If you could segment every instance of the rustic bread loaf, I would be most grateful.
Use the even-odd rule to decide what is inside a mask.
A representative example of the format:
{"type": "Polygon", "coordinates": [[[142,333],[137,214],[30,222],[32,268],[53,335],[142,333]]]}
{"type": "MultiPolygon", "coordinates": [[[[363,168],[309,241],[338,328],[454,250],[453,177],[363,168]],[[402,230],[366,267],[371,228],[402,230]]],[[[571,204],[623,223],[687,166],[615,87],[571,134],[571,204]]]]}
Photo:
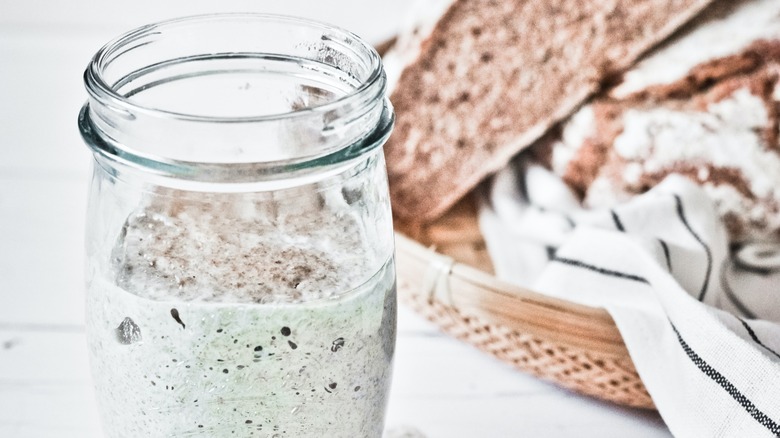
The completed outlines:
{"type": "Polygon", "coordinates": [[[714,201],[733,242],[768,239],[780,240],[780,145],[777,140],[780,112],[780,2],[773,0],[744,0],[722,3],[703,18],[697,26],[653,54],[627,73],[623,81],[603,97],[584,107],[564,125],[559,140],[537,145],[537,156],[548,156],[550,165],[582,198],[588,207],[609,207],[648,190],[671,173],[681,174],[701,184],[714,201]],[[692,66],[705,57],[715,58],[692,66]]]}
{"type": "Polygon", "coordinates": [[[434,24],[417,30],[418,36],[399,40],[414,41],[417,47],[401,44],[404,64],[391,97],[398,118],[395,131],[385,148],[395,214],[427,221],[440,215],[486,176],[507,164],[511,157],[537,139],[555,123],[565,118],[607,81],[630,67],[640,55],[664,39],[702,10],[713,0],[585,0],[573,2],[562,0],[451,0],[444,3],[443,12],[434,24]]]}

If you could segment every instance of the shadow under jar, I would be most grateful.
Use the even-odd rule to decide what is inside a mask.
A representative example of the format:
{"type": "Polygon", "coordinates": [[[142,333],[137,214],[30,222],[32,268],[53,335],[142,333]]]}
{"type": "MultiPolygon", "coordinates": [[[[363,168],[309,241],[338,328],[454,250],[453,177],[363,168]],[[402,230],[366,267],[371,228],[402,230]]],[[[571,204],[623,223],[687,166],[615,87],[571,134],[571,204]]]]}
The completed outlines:
{"type": "Polygon", "coordinates": [[[232,14],[184,18],[138,28],[105,45],[95,56],[84,74],[89,99],[79,115],[79,128],[94,157],[87,230],[87,330],[91,363],[105,433],[109,437],[379,437],[382,431],[396,336],[396,306],[392,223],[382,146],[392,129],[393,111],[386,97],[386,79],[377,52],[353,34],[327,25],[288,17],[232,14]]]}

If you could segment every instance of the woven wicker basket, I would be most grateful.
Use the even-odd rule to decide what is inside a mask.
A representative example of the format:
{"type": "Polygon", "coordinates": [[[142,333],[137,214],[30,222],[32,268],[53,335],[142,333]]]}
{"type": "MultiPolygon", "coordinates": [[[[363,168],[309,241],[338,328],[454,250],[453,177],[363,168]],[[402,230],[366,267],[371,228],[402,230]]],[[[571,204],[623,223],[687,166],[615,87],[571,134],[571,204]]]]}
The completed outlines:
{"type": "Polygon", "coordinates": [[[434,223],[422,225],[396,220],[397,262],[400,300],[437,325],[444,331],[476,347],[521,370],[577,392],[624,405],[652,409],[654,405],[635,369],[621,336],[609,314],[603,309],[589,307],[546,296],[500,281],[491,275],[493,271],[477,222],[476,207],[468,199],[457,205],[444,217],[434,223]]]}

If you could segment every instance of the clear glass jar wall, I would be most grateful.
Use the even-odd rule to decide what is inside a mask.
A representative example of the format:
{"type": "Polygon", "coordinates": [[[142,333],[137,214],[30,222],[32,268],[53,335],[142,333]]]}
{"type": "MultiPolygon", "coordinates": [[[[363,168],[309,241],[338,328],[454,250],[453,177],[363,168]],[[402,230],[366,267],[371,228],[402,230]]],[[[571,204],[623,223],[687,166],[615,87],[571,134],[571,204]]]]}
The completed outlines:
{"type": "Polygon", "coordinates": [[[381,436],[395,341],[395,281],[392,224],[382,146],[392,127],[392,110],[385,96],[385,80],[378,54],[356,36],[330,26],[292,18],[256,15],[219,15],[181,19],[143,27],[114,40],[98,52],[84,74],[89,98],[79,117],[80,131],[95,157],[87,230],[87,325],[92,368],[106,436],[112,437],[233,436],[344,437],[381,436]]]}

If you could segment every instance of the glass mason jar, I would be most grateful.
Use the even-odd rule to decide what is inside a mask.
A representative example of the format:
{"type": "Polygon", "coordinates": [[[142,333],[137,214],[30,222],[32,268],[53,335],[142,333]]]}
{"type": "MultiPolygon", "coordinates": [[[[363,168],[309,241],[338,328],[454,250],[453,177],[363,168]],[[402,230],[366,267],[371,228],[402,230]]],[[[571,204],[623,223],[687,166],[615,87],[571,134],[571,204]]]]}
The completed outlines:
{"type": "Polygon", "coordinates": [[[397,328],[392,223],[382,146],[392,129],[393,111],[386,97],[386,80],[378,54],[352,33],[323,24],[287,17],[239,14],[183,18],[142,27],[111,41],[95,55],[84,75],[89,97],[79,116],[79,131],[95,155],[87,228],[87,325],[91,364],[106,436],[113,437],[374,437],[381,436],[397,328]]]}

